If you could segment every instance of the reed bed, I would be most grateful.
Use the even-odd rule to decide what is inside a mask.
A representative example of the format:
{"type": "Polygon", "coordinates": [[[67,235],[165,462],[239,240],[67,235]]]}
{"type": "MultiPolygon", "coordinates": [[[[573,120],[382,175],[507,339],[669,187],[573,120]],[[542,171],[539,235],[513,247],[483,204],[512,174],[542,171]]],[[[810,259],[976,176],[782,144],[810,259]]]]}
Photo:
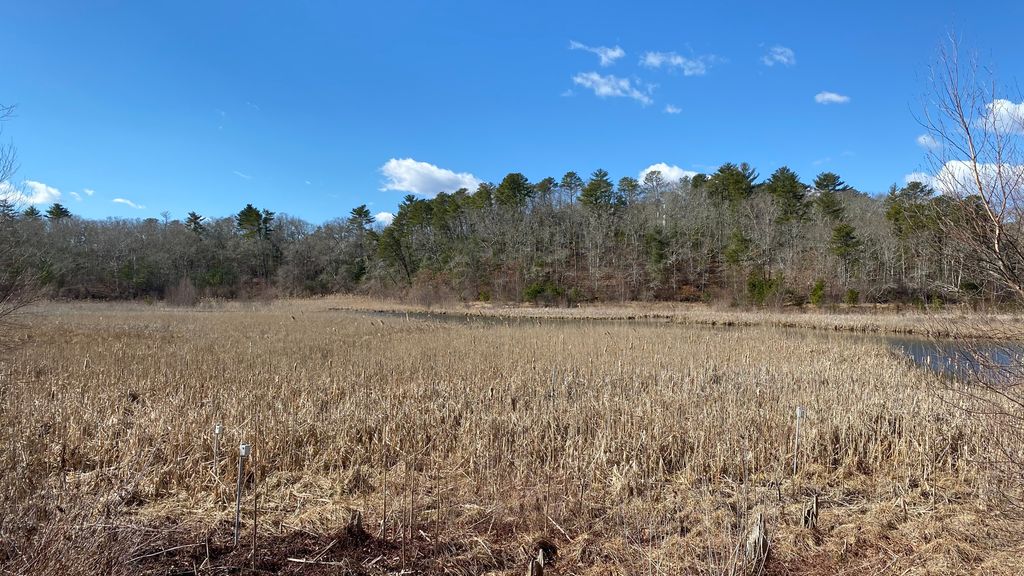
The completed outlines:
{"type": "Polygon", "coordinates": [[[45,305],[29,316],[26,338],[4,363],[0,423],[7,441],[0,448],[1,568],[12,573],[217,573],[246,570],[304,573],[390,573],[521,574],[539,547],[555,560],[548,574],[737,574],[759,570],[744,559],[743,542],[758,514],[764,519],[772,547],[763,574],[1021,572],[1014,534],[1021,527],[1004,502],[1005,490],[978,466],[994,431],[957,408],[958,397],[877,341],[826,331],[792,331],[769,325],[724,329],[674,323],[499,321],[440,322],[338,309],[338,300],[313,300],[176,309],[138,305],[45,305]],[[241,441],[255,446],[243,502],[243,544],[233,551],[221,545],[234,515],[234,456],[241,441]],[[821,511],[815,528],[801,526],[802,509],[817,494],[821,511]],[[222,459],[215,463],[212,430],[223,423],[222,459]],[[361,533],[358,545],[337,544],[347,533],[361,533]],[[796,445],[796,407],[806,410],[796,445]]]}
{"type": "Polygon", "coordinates": [[[1021,339],[1020,329],[1016,329],[1024,320],[1020,312],[978,312],[955,306],[930,310],[900,305],[872,305],[816,307],[757,308],[745,309],[691,303],[643,302],[584,304],[572,307],[544,307],[527,304],[457,303],[444,303],[427,306],[406,301],[389,301],[357,296],[342,295],[303,301],[309,303],[315,302],[341,310],[384,312],[428,313],[443,316],[493,317],[511,319],[621,320],[647,320],[706,326],[745,327],[760,326],[842,332],[913,335],[924,337],[985,339],[998,338],[1021,339]]]}

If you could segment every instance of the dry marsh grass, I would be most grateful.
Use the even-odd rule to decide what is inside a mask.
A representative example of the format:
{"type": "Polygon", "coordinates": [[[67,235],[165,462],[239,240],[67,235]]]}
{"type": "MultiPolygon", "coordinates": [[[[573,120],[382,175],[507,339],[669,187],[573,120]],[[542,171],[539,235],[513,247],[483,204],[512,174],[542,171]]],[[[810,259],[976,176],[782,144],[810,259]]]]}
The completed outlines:
{"type": "Polygon", "coordinates": [[[830,308],[804,307],[749,309],[714,307],[702,304],[659,302],[631,302],[616,304],[586,304],[568,308],[535,306],[526,304],[452,303],[436,306],[426,306],[399,300],[388,301],[356,296],[331,296],[322,299],[327,305],[340,310],[421,313],[428,312],[439,315],[520,319],[613,320],[651,320],[703,326],[801,328],[821,331],[916,335],[924,337],[952,337],[975,338],[1020,337],[1019,331],[1006,328],[1020,325],[1024,318],[1019,312],[974,312],[954,307],[943,310],[922,310],[914,307],[889,305],[835,306],[830,308]]]}
{"type": "Polygon", "coordinates": [[[436,322],[333,309],[353,300],[310,300],[187,309],[129,305],[47,305],[33,311],[26,339],[3,366],[2,411],[0,567],[10,573],[222,573],[229,572],[522,574],[538,543],[558,552],[548,574],[744,574],[743,541],[757,513],[764,516],[772,547],[764,572],[773,574],[894,573],[1020,573],[1018,523],[998,498],[1004,492],[976,464],[993,432],[955,408],[956,398],[934,385],[934,375],[909,365],[878,342],[831,332],[794,332],[767,325],[731,330],[667,323],[436,322]],[[230,547],[236,449],[240,441],[254,444],[253,473],[247,477],[241,547],[230,547]],[[802,508],[817,493],[821,507],[816,529],[801,527],[802,508]],[[213,424],[225,425],[222,462],[213,464],[213,424]],[[794,475],[795,407],[806,407],[794,475]],[[349,523],[360,512],[364,534],[349,523]]]}

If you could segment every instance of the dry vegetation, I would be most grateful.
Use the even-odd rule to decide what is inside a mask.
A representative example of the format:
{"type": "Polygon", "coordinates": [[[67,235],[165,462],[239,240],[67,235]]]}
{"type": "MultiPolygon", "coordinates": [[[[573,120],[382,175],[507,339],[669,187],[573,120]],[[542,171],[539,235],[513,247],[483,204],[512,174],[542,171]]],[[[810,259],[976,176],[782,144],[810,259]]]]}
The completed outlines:
{"type": "Polygon", "coordinates": [[[540,307],[528,305],[479,303],[461,304],[453,300],[423,303],[385,300],[352,296],[336,296],[322,300],[334,310],[424,313],[446,316],[475,316],[514,319],[619,320],[649,320],[706,326],[744,327],[757,326],[864,333],[912,335],[943,338],[1020,338],[1019,331],[1011,329],[1024,321],[1020,313],[1006,312],[977,312],[963,307],[951,307],[945,310],[923,310],[914,306],[880,305],[818,307],[754,308],[712,307],[701,304],[660,302],[604,303],[571,307],[540,307]]]}
{"type": "Polygon", "coordinates": [[[743,542],[758,513],[763,515],[771,544],[766,574],[925,574],[1022,572],[1018,521],[1006,513],[1005,492],[975,461],[986,453],[992,432],[964,415],[928,373],[893,355],[883,343],[833,332],[792,331],[765,325],[734,330],[668,323],[495,321],[441,322],[336,309],[371,304],[346,298],[178,309],[130,305],[45,305],[30,318],[29,336],[2,367],[0,422],[6,439],[0,447],[0,567],[7,573],[209,574],[251,570],[288,573],[523,574],[538,545],[557,555],[547,574],[622,574],[743,573],[743,542]],[[255,445],[243,506],[242,545],[231,547],[235,458],[240,440],[255,445]],[[802,509],[815,494],[821,504],[816,529],[801,527],[802,509]],[[218,421],[225,426],[224,459],[215,467],[211,432],[218,421]],[[800,429],[799,471],[793,474],[795,407],[808,410],[800,429]]]}

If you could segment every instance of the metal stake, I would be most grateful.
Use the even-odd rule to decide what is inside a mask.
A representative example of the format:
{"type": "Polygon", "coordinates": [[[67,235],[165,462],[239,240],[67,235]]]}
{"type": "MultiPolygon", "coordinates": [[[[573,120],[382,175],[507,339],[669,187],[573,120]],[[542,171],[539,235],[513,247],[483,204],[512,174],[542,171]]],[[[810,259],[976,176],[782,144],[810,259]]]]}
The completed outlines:
{"type": "Polygon", "coordinates": [[[236,505],[234,529],[234,545],[237,546],[239,537],[240,525],[240,519],[241,501],[243,477],[245,464],[245,459],[249,456],[251,449],[250,444],[241,444],[239,448],[238,471],[236,493],[236,505]]]}
{"type": "Polygon", "coordinates": [[[793,465],[793,474],[796,474],[798,465],[799,443],[800,422],[805,416],[806,412],[803,407],[798,406],[796,409],[796,424],[795,445],[793,465]]]}

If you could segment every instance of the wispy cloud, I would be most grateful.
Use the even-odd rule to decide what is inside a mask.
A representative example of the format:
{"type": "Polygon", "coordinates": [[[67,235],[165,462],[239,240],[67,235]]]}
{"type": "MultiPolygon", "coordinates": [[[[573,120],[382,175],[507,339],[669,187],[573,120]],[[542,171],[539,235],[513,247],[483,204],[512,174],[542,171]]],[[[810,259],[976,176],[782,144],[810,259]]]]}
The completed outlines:
{"type": "Polygon", "coordinates": [[[941,147],[940,143],[930,134],[920,134],[916,139],[916,143],[923,148],[931,150],[937,149],[941,147]]]}
{"type": "Polygon", "coordinates": [[[677,182],[686,177],[692,178],[697,172],[684,169],[675,165],[671,165],[663,162],[653,164],[641,171],[638,178],[642,182],[648,174],[655,171],[659,172],[664,180],[673,182],[677,182]]]}
{"type": "Polygon", "coordinates": [[[793,50],[787,47],[777,45],[770,48],[766,54],[761,59],[764,64],[770,67],[779,64],[785,66],[794,66],[796,62],[795,54],[793,50]]]}
{"type": "Polygon", "coordinates": [[[678,107],[671,104],[667,104],[664,109],[665,113],[674,115],[681,113],[682,109],[678,107]]]}
{"type": "Polygon", "coordinates": [[[75,192],[70,192],[69,195],[74,199],[79,202],[80,202],[84,199],[82,197],[79,193],[75,192]]]}
{"type": "Polygon", "coordinates": [[[399,159],[391,158],[379,169],[387,180],[380,190],[408,192],[419,195],[433,196],[440,192],[452,192],[462,187],[472,191],[482,182],[472,174],[464,172],[458,173],[426,162],[422,162],[409,158],[399,159]]]}
{"type": "Polygon", "coordinates": [[[649,95],[635,87],[629,79],[617,77],[613,75],[602,75],[596,72],[579,73],[573,77],[574,84],[590,89],[599,97],[625,97],[633,99],[645,105],[650,105],[653,101],[649,95]]]}
{"type": "Polygon", "coordinates": [[[21,204],[36,205],[52,203],[60,200],[62,194],[58,189],[37,181],[27,180],[23,182],[23,188],[19,188],[7,182],[0,182],[0,197],[15,204],[21,204]]]}
{"type": "Polygon", "coordinates": [[[850,97],[833,92],[827,91],[822,91],[815,95],[815,102],[822,104],[844,104],[850,102],[850,97]]]}
{"type": "Polygon", "coordinates": [[[704,55],[690,58],[673,52],[646,52],[640,60],[642,66],[655,69],[664,67],[671,70],[680,70],[684,76],[698,76],[706,74],[709,67],[719,59],[714,55],[704,55]]]}
{"type": "Polygon", "coordinates": [[[615,61],[625,56],[625,51],[617,45],[611,48],[602,46],[598,47],[590,47],[574,40],[570,42],[570,50],[582,50],[593,53],[599,57],[599,62],[602,67],[614,65],[615,61]]]}
{"type": "Polygon", "coordinates": [[[83,188],[83,193],[87,196],[92,196],[95,194],[95,190],[89,188],[85,188],[84,190],[83,188]]]}
{"type": "Polygon", "coordinates": [[[240,178],[247,180],[251,180],[252,176],[236,170],[232,173],[240,178]]]}
{"type": "Polygon", "coordinates": [[[134,209],[140,210],[145,209],[145,206],[137,204],[129,199],[121,198],[114,198],[112,201],[113,203],[125,205],[134,209]]]}
{"type": "Polygon", "coordinates": [[[375,213],[374,218],[375,222],[381,223],[387,226],[391,224],[394,219],[394,214],[389,212],[380,212],[376,214],[375,213]]]}

